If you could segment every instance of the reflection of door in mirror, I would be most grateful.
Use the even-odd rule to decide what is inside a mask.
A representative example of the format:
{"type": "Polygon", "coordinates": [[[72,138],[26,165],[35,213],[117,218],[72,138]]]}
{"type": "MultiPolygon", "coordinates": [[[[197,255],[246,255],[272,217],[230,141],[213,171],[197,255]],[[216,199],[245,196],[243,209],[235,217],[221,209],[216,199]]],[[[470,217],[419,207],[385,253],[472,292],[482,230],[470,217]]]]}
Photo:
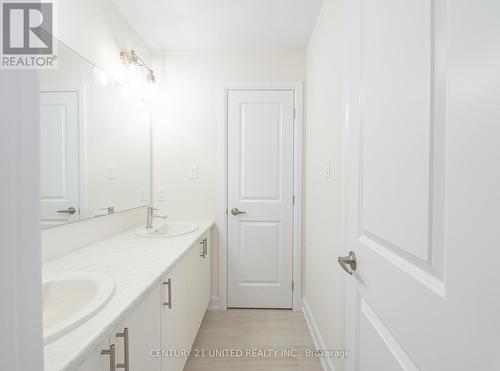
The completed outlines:
{"type": "Polygon", "coordinates": [[[80,219],[79,180],[79,146],[78,93],[73,91],[52,91],[41,93],[41,221],[41,227],[45,228],[62,224],[80,219]]]}

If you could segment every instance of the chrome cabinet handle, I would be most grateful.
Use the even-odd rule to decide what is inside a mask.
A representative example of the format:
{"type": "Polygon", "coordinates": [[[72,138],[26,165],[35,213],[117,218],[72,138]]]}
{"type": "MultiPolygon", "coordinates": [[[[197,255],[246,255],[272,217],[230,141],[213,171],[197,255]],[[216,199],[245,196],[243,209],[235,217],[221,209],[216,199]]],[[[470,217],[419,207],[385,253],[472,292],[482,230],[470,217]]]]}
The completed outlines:
{"type": "Polygon", "coordinates": [[[115,345],[113,344],[111,344],[109,350],[102,350],[101,353],[103,355],[109,355],[110,362],[109,363],[109,367],[110,371],[116,371],[116,358],[115,345]]]}
{"type": "Polygon", "coordinates": [[[163,283],[164,286],[168,286],[168,302],[163,301],[163,306],[167,306],[170,310],[172,307],[172,297],[171,284],[171,280],[170,278],[165,282],[163,282],[163,283]]]}
{"type": "Polygon", "coordinates": [[[98,210],[103,211],[107,211],[108,215],[114,214],[115,212],[115,208],[111,206],[112,207],[102,208],[98,210]]]}
{"type": "Polygon", "coordinates": [[[57,211],[57,213],[64,214],[74,215],[76,213],[76,209],[73,207],[69,207],[68,209],[60,210],[57,211]]]}
{"type": "Polygon", "coordinates": [[[206,236],[200,243],[202,246],[202,250],[200,256],[200,257],[205,258],[208,254],[208,242],[206,236]]]}
{"type": "Polygon", "coordinates": [[[124,340],[124,362],[125,363],[121,364],[120,363],[116,365],[116,368],[120,368],[126,370],[124,371],[129,371],[129,329],[125,327],[122,333],[116,333],[115,337],[119,338],[123,338],[124,340]]]}
{"type": "Polygon", "coordinates": [[[239,210],[238,208],[234,208],[231,210],[231,214],[235,216],[242,214],[246,214],[246,211],[239,210]]]}
{"type": "Polygon", "coordinates": [[[205,241],[204,239],[200,241],[200,244],[202,247],[200,255],[200,257],[205,258],[205,241]]]}
{"type": "Polygon", "coordinates": [[[354,252],[350,251],[348,256],[344,257],[338,257],[338,262],[340,265],[348,274],[353,275],[354,271],[356,271],[357,265],[356,256],[354,252]]]}

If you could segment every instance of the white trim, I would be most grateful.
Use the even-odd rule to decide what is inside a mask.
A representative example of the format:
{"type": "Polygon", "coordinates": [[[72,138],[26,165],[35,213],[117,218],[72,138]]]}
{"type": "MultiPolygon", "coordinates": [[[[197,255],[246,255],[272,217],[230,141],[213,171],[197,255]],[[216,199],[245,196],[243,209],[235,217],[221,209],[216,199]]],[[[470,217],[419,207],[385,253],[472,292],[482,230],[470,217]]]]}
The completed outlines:
{"type": "MultiPolygon", "coordinates": [[[[313,339],[314,345],[316,350],[322,350],[327,349],[324,341],[319,330],[319,328],[314,318],[311,310],[306,299],[304,297],[302,300],[303,306],[302,311],[303,309],[304,316],[311,335],[313,339]]],[[[321,363],[324,371],[335,371],[332,359],[328,357],[320,357],[321,363]]]]}
{"type": "Polygon", "coordinates": [[[209,303],[207,310],[210,311],[217,311],[220,309],[219,306],[219,297],[217,296],[212,296],[209,303]]]}
{"type": "Polygon", "coordinates": [[[293,303],[293,309],[299,311],[302,307],[301,299],[302,287],[302,216],[303,200],[302,167],[303,151],[302,147],[303,141],[303,82],[288,82],[227,82],[223,84],[220,106],[219,129],[219,163],[223,164],[219,177],[219,205],[217,221],[219,229],[219,310],[227,310],[227,218],[226,211],[228,207],[227,202],[228,191],[227,186],[228,173],[227,168],[227,149],[228,145],[227,132],[227,97],[229,91],[240,90],[287,90],[294,91],[296,115],[294,130],[294,193],[295,197],[293,235],[293,278],[294,282],[293,303]]]}

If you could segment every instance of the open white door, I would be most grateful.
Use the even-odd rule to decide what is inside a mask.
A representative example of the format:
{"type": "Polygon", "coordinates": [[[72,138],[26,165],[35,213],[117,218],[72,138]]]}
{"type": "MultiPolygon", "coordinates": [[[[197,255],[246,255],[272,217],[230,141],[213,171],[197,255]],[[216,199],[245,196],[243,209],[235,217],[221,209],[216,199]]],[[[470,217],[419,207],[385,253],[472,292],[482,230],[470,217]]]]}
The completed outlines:
{"type": "Polygon", "coordinates": [[[80,169],[79,162],[79,132],[78,109],[78,92],[52,91],[50,92],[41,92],[41,144],[40,148],[41,170],[41,224],[42,228],[79,220],[80,209],[79,180],[80,169]]]}
{"type": "Polygon", "coordinates": [[[347,59],[346,68],[348,139],[348,211],[347,252],[352,249],[357,258],[357,268],[352,276],[347,275],[347,347],[352,350],[352,357],[346,362],[348,371],[394,371],[398,370],[445,371],[500,370],[499,353],[500,325],[500,250],[497,237],[500,203],[500,75],[499,71],[500,39],[500,1],[362,0],[344,1],[347,59]]]}
{"type": "Polygon", "coordinates": [[[294,91],[279,90],[273,91],[229,91],[228,96],[228,257],[228,307],[265,308],[293,308],[293,198],[294,162],[293,155],[294,121],[294,91]]]}

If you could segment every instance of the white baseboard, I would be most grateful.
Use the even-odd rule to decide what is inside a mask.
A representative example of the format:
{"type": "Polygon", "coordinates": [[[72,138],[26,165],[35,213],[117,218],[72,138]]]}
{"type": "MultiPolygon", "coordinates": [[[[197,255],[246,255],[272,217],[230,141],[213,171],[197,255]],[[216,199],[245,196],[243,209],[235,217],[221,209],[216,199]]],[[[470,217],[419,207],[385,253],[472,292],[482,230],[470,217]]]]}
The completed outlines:
{"type": "MultiPolygon", "coordinates": [[[[313,316],[307,301],[304,297],[302,300],[302,309],[310,332],[316,349],[319,350],[323,349],[327,349],[323,340],[316,322],[313,316]]],[[[320,360],[324,371],[335,371],[335,366],[334,368],[333,362],[331,358],[325,358],[321,357],[320,360]]]]}
{"type": "Polygon", "coordinates": [[[218,311],[220,310],[219,305],[219,297],[217,296],[212,296],[210,300],[209,305],[207,310],[212,311],[218,311]]]}

